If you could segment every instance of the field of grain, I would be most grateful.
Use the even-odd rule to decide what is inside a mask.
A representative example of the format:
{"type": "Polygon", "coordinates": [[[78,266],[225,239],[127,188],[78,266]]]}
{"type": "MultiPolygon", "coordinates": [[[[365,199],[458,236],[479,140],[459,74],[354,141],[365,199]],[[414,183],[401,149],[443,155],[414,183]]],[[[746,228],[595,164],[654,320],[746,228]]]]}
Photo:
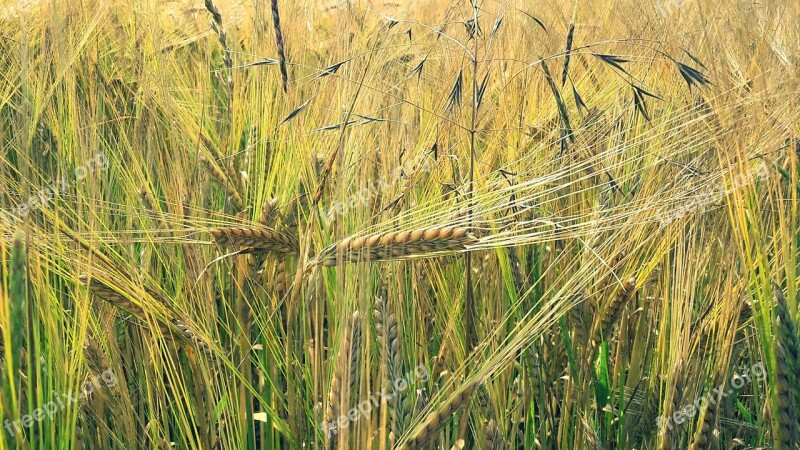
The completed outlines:
{"type": "Polygon", "coordinates": [[[11,0],[0,10],[0,449],[564,449],[800,449],[800,265],[800,4],[795,0],[348,0],[69,0],[11,0]]]}

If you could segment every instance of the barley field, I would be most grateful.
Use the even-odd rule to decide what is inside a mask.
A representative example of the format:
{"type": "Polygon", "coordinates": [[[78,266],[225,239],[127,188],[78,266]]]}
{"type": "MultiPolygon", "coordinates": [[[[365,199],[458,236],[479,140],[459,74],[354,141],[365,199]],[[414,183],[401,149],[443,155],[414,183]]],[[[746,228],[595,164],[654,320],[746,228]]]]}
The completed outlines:
{"type": "Polygon", "coordinates": [[[0,449],[566,449],[800,449],[800,266],[800,4],[795,0],[194,0],[5,0],[0,12],[0,449]]]}

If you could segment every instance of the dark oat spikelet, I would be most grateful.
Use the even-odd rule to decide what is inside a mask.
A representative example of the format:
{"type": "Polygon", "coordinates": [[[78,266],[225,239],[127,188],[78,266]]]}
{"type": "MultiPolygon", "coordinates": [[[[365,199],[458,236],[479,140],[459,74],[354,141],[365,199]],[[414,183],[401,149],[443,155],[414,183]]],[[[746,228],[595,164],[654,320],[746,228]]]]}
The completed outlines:
{"type": "Polygon", "coordinates": [[[571,53],[575,29],[575,25],[574,22],[570,24],[567,36],[564,63],[562,71],[562,81],[561,79],[562,88],[565,84],[568,76],[569,65],[571,57],[571,53]]]}
{"type": "Polygon", "coordinates": [[[413,450],[422,448],[425,443],[430,440],[439,429],[449,420],[451,415],[459,408],[464,405],[467,401],[476,391],[481,383],[477,379],[470,382],[459,392],[447,400],[436,410],[431,411],[422,421],[422,426],[415,431],[399,448],[401,450],[413,450]]]}
{"type": "Polygon", "coordinates": [[[218,244],[236,247],[252,248],[257,251],[263,251],[294,255],[298,253],[298,245],[297,241],[293,236],[283,233],[267,229],[261,229],[241,227],[242,228],[233,227],[231,228],[222,228],[211,230],[212,235],[218,244]]]}
{"type": "Polygon", "coordinates": [[[107,358],[104,350],[96,338],[88,338],[84,347],[84,355],[88,366],[93,373],[101,373],[110,367],[110,364],[107,358]]]}
{"type": "Polygon", "coordinates": [[[526,283],[524,274],[523,274],[521,262],[519,256],[519,252],[517,247],[509,247],[508,249],[509,263],[516,292],[517,290],[517,295],[523,295],[526,289],[526,283]]]}
{"type": "Polygon", "coordinates": [[[323,266],[335,266],[339,260],[345,262],[355,262],[367,260],[374,261],[386,261],[421,254],[437,252],[466,250],[469,245],[477,243],[477,239],[464,228],[444,227],[432,227],[425,229],[420,229],[409,231],[380,233],[356,238],[347,238],[325,249],[316,261],[323,266]]]}
{"type": "Polygon", "coordinates": [[[271,8],[276,39],[276,45],[278,50],[279,64],[281,75],[283,91],[287,93],[288,83],[288,75],[286,65],[285,44],[281,27],[279,9],[277,0],[271,0],[271,8]]]}
{"type": "Polygon", "coordinates": [[[338,431],[336,424],[339,417],[346,412],[347,408],[341,407],[344,402],[348,403],[350,391],[346,387],[353,383],[357,369],[358,351],[360,340],[360,329],[359,314],[356,310],[347,322],[336,362],[328,396],[328,402],[325,415],[324,432],[328,440],[326,448],[333,449],[337,447],[338,431]],[[350,381],[344,378],[350,376],[350,381]]]}

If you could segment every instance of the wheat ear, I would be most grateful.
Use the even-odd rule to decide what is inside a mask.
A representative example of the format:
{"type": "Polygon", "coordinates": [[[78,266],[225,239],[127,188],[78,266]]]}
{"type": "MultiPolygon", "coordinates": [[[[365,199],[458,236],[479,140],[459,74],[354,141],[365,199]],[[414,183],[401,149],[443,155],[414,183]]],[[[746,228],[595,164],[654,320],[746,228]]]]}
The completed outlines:
{"type": "Polygon", "coordinates": [[[627,304],[633,296],[635,288],[636,279],[632,277],[624,281],[617,294],[598,317],[594,327],[593,337],[596,338],[599,333],[605,335],[609,333],[621,314],[627,304]]]}
{"type": "Polygon", "coordinates": [[[328,440],[326,448],[331,450],[337,447],[338,435],[336,424],[343,410],[341,406],[343,401],[349,399],[348,389],[342,388],[349,383],[345,377],[350,376],[350,385],[354,382],[358,358],[357,354],[360,341],[360,329],[359,314],[357,310],[350,318],[345,329],[335,366],[328,397],[328,404],[326,409],[325,420],[323,428],[328,440]]]}
{"type": "Polygon", "coordinates": [[[712,438],[712,432],[715,425],[717,408],[718,407],[717,403],[712,401],[707,403],[697,427],[697,430],[693,441],[688,450],[705,450],[711,448],[712,438]]]}
{"type": "Polygon", "coordinates": [[[399,448],[401,450],[413,450],[421,448],[449,419],[452,414],[459,408],[464,405],[480,386],[480,382],[477,379],[470,382],[459,392],[452,396],[436,410],[430,412],[422,421],[422,425],[412,433],[409,437],[399,448]]]}
{"type": "MultiPolygon", "coordinates": [[[[384,288],[376,301],[373,315],[375,322],[376,332],[380,345],[381,362],[386,365],[386,378],[384,378],[384,388],[386,392],[392,387],[395,381],[402,378],[402,354],[396,317],[390,308],[387,292],[384,288]]],[[[395,392],[395,395],[390,396],[387,401],[390,420],[389,427],[390,436],[400,436],[404,414],[397,408],[404,405],[401,392],[395,392]]]]}
{"type": "MultiPolygon", "coordinates": [[[[134,303],[124,296],[113,289],[103,281],[97,278],[90,279],[85,275],[79,275],[79,281],[86,285],[93,294],[115,306],[122,309],[139,318],[142,324],[146,323],[145,320],[146,315],[144,309],[134,303]]],[[[182,320],[173,317],[164,319],[159,318],[156,323],[163,336],[169,338],[178,337],[182,339],[186,342],[192,344],[209,357],[213,357],[214,354],[210,347],[188,326],[182,320]],[[174,333],[170,325],[176,329],[180,333],[174,333]]],[[[145,289],[148,294],[162,304],[167,304],[162,297],[157,293],[149,289],[145,289]]]]}
{"type": "Polygon", "coordinates": [[[339,261],[346,262],[356,262],[364,260],[377,261],[391,260],[416,255],[437,252],[466,250],[468,246],[476,243],[477,239],[464,228],[444,227],[431,227],[409,231],[380,233],[356,238],[347,238],[325,249],[317,259],[317,263],[326,266],[335,266],[339,261]]]}
{"type": "Polygon", "coordinates": [[[298,245],[297,241],[293,236],[283,233],[267,229],[245,228],[247,227],[237,228],[222,228],[211,230],[211,233],[217,243],[221,245],[250,248],[259,251],[273,252],[284,254],[294,255],[298,253],[298,245]]]}
{"type": "Polygon", "coordinates": [[[776,450],[787,449],[795,449],[797,444],[800,444],[800,423],[798,423],[798,405],[800,401],[800,357],[797,331],[786,300],[780,287],[773,283],[773,289],[776,295],[777,335],[775,346],[776,363],[775,384],[777,408],[776,415],[775,446],[776,450]]]}

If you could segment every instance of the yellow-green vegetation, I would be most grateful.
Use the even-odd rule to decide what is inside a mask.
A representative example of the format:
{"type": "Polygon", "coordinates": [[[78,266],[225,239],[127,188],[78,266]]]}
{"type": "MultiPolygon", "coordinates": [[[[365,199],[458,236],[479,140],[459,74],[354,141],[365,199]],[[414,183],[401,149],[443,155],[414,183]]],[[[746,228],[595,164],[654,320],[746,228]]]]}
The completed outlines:
{"type": "Polygon", "coordinates": [[[718,449],[751,448],[797,449],[800,442],[800,316],[798,312],[798,246],[800,242],[800,3],[794,0],[610,0],[250,1],[18,0],[0,6],[0,442],[1,448],[174,449],[718,449]]]}

